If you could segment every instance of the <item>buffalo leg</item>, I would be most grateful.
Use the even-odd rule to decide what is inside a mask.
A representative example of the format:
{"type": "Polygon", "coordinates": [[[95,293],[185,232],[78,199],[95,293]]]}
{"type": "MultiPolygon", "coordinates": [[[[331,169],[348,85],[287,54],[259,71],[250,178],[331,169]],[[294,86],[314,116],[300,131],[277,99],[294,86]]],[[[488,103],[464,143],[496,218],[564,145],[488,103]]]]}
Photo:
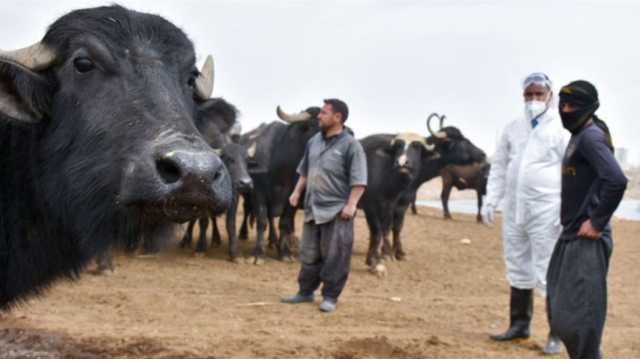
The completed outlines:
{"type": "Polygon", "coordinates": [[[113,261],[113,254],[111,248],[98,255],[96,259],[97,271],[99,273],[103,273],[107,271],[114,272],[115,268],[113,261]]]}
{"type": "Polygon", "coordinates": [[[238,200],[238,196],[236,194],[229,208],[226,215],[226,226],[229,243],[229,257],[231,261],[236,261],[238,257],[238,240],[236,236],[236,217],[238,200]]]}
{"type": "Polygon", "coordinates": [[[413,215],[417,215],[418,214],[416,205],[417,195],[417,191],[412,195],[411,200],[411,210],[413,215]]]}
{"type": "Polygon", "coordinates": [[[277,247],[278,241],[277,235],[275,229],[275,221],[273,216],[269,215],[268,218],[268,247],[272,249],[277,247]]]}
{"type": "Polygon", "coordinates": [[[447,219],[452,219],[452,217],[450,213],[448,203],[449,205],[449,200],[452,189],[452,185],[447,181],[443,181],[443,186],[441,194],[441,199],[444,212],[444,218],[447,219]]]}
{"type": "Polygon", "coordinates": [[[296,208],[287,205],[284,210],[279,222],[279,227],[280,235],[278,245],[278,255],[280,259],[285,260],[291,260],[292,256],[291,250],[293,239],[294,234],[293,230],[294,230],[293,226],[295,217],[296,208]]]}
{"type": "Polygon", "coordinates": [[[146,233],[143,237],[143,254],[148,255],[153,255],[157,254],[160,250],[158,242],[154,240],[154,238],[152,234],[146,233]]]}
{"type": "Polygon", "coordinates": [[[193,231],[196,221],[197,220],[191,220],[189,222],[183,238],[180,243],[180,248],[191,248],[192,242],[193,231]]]}
{"type": "Polygon", "coordinates": [[[380,260],[379,251],[379,247],[381,242],[382,236],[381,226],[377,216],[371,213],[365,213],[366,218],[370,230],[369,247],[366,259],[366,264],[371,267],[375,267],[380,260]]]}
{"type": "Polygon", "coordinates": [[[195,251],[196,255],[203,254],[207,251],[207,243],[206,234],[208,229],[209,223],[209,216],[204,216],[199,219],[199,225],[200,229],[198,242],[197,242],[195,251]]]}
{"type": "Polygon", "coordinates": [[[264,236],[264,232],[267,226],[268,219],[266,205],[266,199],[261,198],[253,203],[256,212],[257,222],[257,238],[256,243],[253,254],[255,264],[261,264],[264,262],[265,250],[264,236]]]}
{"type": "Polygon", "coordinates": [[[393,218],[393,211],[384,211],[387,212],[391,212],[386,214],[383,218],[382,225],[382,240],[383,238],[382,247],[382,252],[383,258],[388,259],[393,259],[392,251],[392,247],[389,235],[391,231],[391,227],[393,218]]]}
{"type": "Polygon", "coordinates": [[[401,240],[401,232],[403,227],[404,219],[406,212],[406,207],[402,208],[397,208],[394,210],[393,225],[393,247],[395,258],[398,260],[404,260],[406,257],[406,253],[404,252],[401,240]]]}
{"type": "Polygon", "coordinates": [[[477,191],[477,204],[478,208],[477,215],[476,219],[478,223],[482,223],[482,218],[481,211],[483,204],[483,196],[480,190],[477,191]]]}
{"type": "Polygon", "coordinates": [[[243,219],[239,233],[238,238],[241,240],[247,240],[249,236],[248,233],[248,223],[251,211],[250,199],[249,198],[250,195],[247,195],[243,196],[243,219]]]}
{"type": "Polygon", "coordinates": [[[217,225],[217,218],[214,216],[211,217],[212,227],[212,246],[216,248],[221,247],[222,243],[221,237],[219,229],[217,225]]]}

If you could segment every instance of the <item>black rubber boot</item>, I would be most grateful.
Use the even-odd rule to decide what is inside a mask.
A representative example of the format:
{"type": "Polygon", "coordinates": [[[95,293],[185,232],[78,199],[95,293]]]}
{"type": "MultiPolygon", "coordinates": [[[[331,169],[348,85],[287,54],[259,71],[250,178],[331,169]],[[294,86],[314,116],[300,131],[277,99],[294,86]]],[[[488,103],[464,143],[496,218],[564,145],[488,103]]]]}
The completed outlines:
{"type": "Polygon", "coordinates": [[[510,326],[508,330],[501,334],[491,336],[491,339],[498,341],[508,341],[518,339],[527,339],[530,335],[530,325],[533,313],[533,289],[520,289],[511,287],[510,310],[510,326]]]}

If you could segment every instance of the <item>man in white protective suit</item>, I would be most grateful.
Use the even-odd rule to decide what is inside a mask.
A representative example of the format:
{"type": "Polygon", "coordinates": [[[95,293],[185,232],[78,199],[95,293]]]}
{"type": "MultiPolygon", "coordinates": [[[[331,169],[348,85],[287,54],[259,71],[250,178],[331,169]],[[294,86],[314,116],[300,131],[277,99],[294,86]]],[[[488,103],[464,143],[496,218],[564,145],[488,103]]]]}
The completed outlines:
{"type": "MultiPolygon", "coordinates": [[[[534,72],[523,81],[524,115],[505,127],[492,162],[487,188],[487,197],[482,211],[484,223],[493,225],[497,206],[503,201],[502,231],[507,277],[511,287],[510,310],[510,326],[505,333],[490,336],[495,341],[506,341],[529,338],[533,309],[533,289],[537,288],[542,297],[546,299],[546,274],[551,255],[562,228],[560,224],[561,182],[561,165],[569,137],[558,118],[554,114],[552,83],[547,75],[534,72]]],[[[551,331],[543,351],[546,355],[559,354],[563,348],[561,342],[551,331]]]]}

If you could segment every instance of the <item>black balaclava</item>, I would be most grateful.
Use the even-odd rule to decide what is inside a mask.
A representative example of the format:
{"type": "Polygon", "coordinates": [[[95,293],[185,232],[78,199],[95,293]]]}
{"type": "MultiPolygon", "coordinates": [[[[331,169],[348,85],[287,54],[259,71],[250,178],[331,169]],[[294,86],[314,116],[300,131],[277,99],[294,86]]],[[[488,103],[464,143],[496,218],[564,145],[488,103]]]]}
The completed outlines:
{"type": "Polygon", "coordinates": [[[584,80],[579,80],[571,83],[563,87],[560,91],[559,95],[560,99],[559,103],[560,115],[564,127],[573,134],[580,132],[591,118],[594,124],[598,127],[605,133],[608,146],[613,152],[614,149],[612,137],[609,129],[606,123],[595,114],[599,106],[598,92],[594,85],[584,80]],[[563,103],[570,103],[578,109],[571,113],[562,112],[563,103]]]}
{"type": "Polygon", "coordinates": [[[576,133],[580,131],[588,120],[592,118],[594,114],[599,107],[599,102],[597,89],[589,82],[583,80],[579,80],[570,83],[562,88],[559,93],[559,106],[560,116],[564,127],[572,133],[576,133]],[[562,110],[564,103],[569,103],[578,109],[573,112],[563,112],[562,110]]]}

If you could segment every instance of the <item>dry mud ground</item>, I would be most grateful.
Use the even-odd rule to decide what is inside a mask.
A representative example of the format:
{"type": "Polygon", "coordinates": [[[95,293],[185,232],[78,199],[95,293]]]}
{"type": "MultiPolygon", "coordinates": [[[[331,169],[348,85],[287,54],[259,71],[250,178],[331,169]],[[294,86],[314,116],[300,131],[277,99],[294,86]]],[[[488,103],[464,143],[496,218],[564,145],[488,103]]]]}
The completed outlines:
{"type": "MultiPolygon", "coordinates": [[[[488,334],[502,330],[507,324],[508,285],[505,280],[499,231],[476,224],[471,216],[456,215],[454,221],[443,221],[438,210],[421,208],[418,216],[408,215],[404,232],[409,261],[388,263],[388,277],[380,279],[367,272],[364,262],[368,232],[361,212],[356,222],[356,244],[351,277],[336,313],[320,314],[315,303],[293,306],[278,304],[279,296],[296,292],[297,263],[286,263],[270,260],[263,265],[234,264],[226,260],[226,248],[211,249],[205,258],[194,258],[188,250],[171,249],[158,258],[117,257],[118,269],[112,276],[85,275],[76,283],[60,283],[42,297],[0,316],[0,358],[330,358],[343,359],[386,358],[536,358],[547,332],[542,300],[536,299],[532,339],[515,344],[497,344],[488,340],[488,334]],[[471,239],[471,244],[461,244],[463,238],[471,239]]],[[[615,221],[616,243],[610,274],[610,312],[604,340],[604,351],[607,358],[640,358],[640,271],[638,263],[640,256],[640,222],[615,221]]],[[[243,244],[245,254],[249,253],[251,242],[243,244]]]]}

